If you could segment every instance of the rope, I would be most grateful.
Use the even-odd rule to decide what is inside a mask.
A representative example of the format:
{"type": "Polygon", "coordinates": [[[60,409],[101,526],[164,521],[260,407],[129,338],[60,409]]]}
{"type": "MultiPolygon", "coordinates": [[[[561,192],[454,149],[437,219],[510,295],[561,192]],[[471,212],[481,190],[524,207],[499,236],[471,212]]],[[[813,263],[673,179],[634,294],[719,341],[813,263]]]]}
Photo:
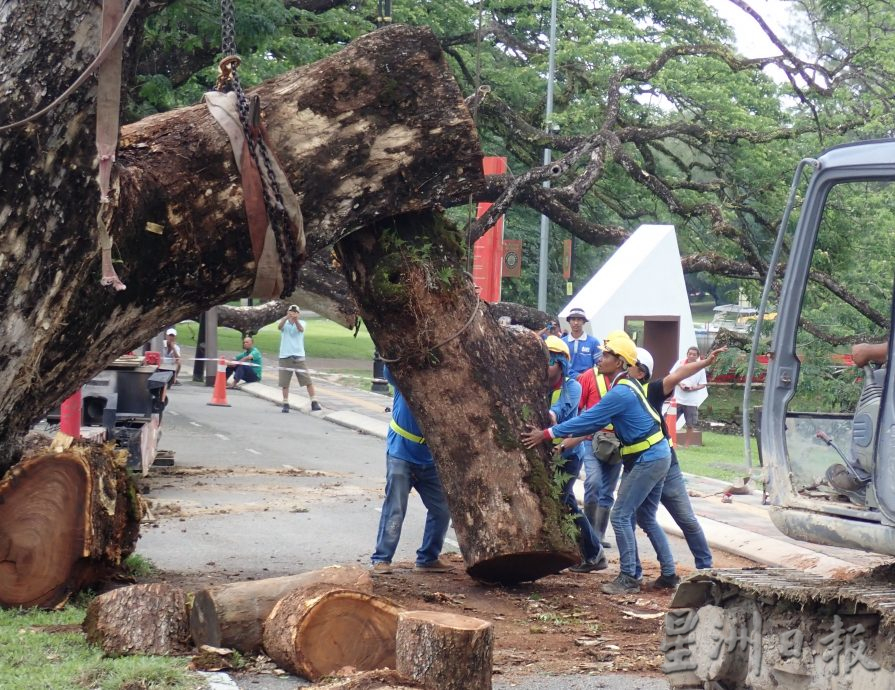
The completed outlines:
{"type": "Polygon", "coordinates": [[[23,119],[0,127],[0,132],[21,126],[44,115],[63,102],[77,90],[92,74],[95,70],[109,55],[122,35],[129,20],[140,0],[132,0],[128,6],[115,29],[92,62],[87,66],[73,84],[67,88],[64,92],[47,106],[23,119]]]}
{"type": "MultiPolygon", "coordinates": [[[[430,353],[434,350],[439,348],[460,336],[472,323],[479,311],[479,307],[481,300],[477,297],[474,307],[469,318],[462,328],[452,335],[427,349],[426,352],[430,353]]],[[[406,358],[406,354],[395,358],[388,358],[380,355],[380,360],[386,363],[394,363],[406,358]]]]}

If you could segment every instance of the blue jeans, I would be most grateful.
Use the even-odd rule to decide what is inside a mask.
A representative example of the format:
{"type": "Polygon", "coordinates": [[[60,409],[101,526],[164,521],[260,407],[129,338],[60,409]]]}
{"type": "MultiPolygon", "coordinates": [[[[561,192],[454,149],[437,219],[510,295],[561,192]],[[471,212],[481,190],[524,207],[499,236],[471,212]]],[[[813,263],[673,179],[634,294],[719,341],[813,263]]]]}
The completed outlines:
{"type": "MultiPolygon", "coordinates": [[[[659,561],[661,574],[669,577],[676,574],[676,567],[673,555],[665,533],[659,525],[656,519],[656,515],[661,494],[655,497],[656,501],[654,504],[654,492],[651,493],[636,512],[636,521],[632,525],[632,529],[638,524],[643,529],[651,543],[659,561]]],[[[635,556],[636,560],[635,577],[639,578],[642,574],[642,568],[637,550],[636,539],[635,542],[635,556]]]]}
{"type": "Polygon", "coordinates": [[[416,489],[427,509],[427,514],[422,544],[416,555],[416,564],[427,563],[436,560],[441,552],[450,521],[450,515],[443,489],[434,464],[428,466],[408,462],[387,454],[386,494],[380,520],[375,551],[371,558],[372,562],[391,562],[399,542],[403,521],[406,514],[408,498],[411,488],[416,489]]]}
{"type": "Polygon", "coordinates": [[[562,471],[570,475],[563,485],[562,492],[562,500],[574,517],[575,523],[579,530],[579,546],[584,560],[597,560],[602,552],[602,547],[590,523],[580,509],[573,492],[573,486],[578,477],[581,468],[582,460],[580,452],[576,452],[573,456],[564,459],[562,471]]]}
{"type": "Polygon", "coordinates": [[[626,472],[622,478],[615,503],[610,514],[610,519],[616,538],[619,554],[621,572],[631,577],[637,577],[638,558],[634,530],[634,521],[639,509],[644,505],[644,517],[648,518],[651,510],[653,521],[660,499],[664,480],[670,465],[670,454],[647,462],[637,462],[630,471],[626,472]]]}
{"type": "Polygon", "coordinates": [[[622,467],[621,463],[612,465],[599,461],[594,454],[592,440],[585,440],[579,446],[585,469],[584,492],[584,504],[594,503],[604,508],[612,508],[615,490],[622,467]]]}
{"type": "Polygon", "coordinates": [[[661,496],[661,502],[681,530],[690,550],[694,557],[696,569],[712,568],[712,555],[704,533],[690,502],[680,465],[675,461],[671,465],[666,476],[661,496]]]}

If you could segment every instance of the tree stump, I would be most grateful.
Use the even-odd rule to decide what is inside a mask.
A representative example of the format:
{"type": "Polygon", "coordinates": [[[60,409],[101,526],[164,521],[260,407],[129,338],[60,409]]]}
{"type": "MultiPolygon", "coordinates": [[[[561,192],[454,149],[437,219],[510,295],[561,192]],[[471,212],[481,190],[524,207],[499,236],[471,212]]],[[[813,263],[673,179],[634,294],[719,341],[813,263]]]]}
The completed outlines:
{"type": "Polygon", "coordinates": [[[351,675],[351,677],[334,681],[321,686],[327,690],[411,690],[425,687],[423,685],[405,678],[395,671],[391,670],[378,670],[351,675]]]}
{"type": "Polygon", "coordinates": [[[138,535],[142,510],[139,498],[124,464],[116,451],[97,445],[74,445],[63,452],[44,452],[21,461],[0,482],[0,606],[52,608],[66,601],[71,594],[100,581],[119,568],[122,560],[133,551],[138,535]]]}
{"type": "Polygon", "coordinates": [[[101,647],[105,653],[114,656],[135,654],[174,655],[187,653],[190,648],[185,596],[181,589],[166,584],[147,584],[125,587],[111,591],[94,598],[89,604],[83,626],[88,641],[101,647]]]}
{"type": "Polygon", "coordinates": [[[436,690],[491,690],[493,640],[493,628],[490,622],[475,618],[446,612],[424,611],[404,611],[399,615],[396,636],[396,669],[402,675],[423,683],[424,687],[436,690]]]}
{"type": "Polygon", "coordinates": [[[283,596],[297,588],[320,584],[372,593],[372,581],[368,569],[355,566],[335,566],[291,576],[235,583],[213,587],[196,592],[190,612],[190,630],[195,647],[206,645],[231,648],[247,654],[256,653],[262,649],[263,625],[274,606],[283,596]]]}
{"type": "Polygon", "coordinates": [[[398,615],[402,609],[392,602],[368,593],[335,588],[322,585],[308,588],[300,588],[284,596],[274,607],[264,625],[263,636],[264,650],[279,667],[314,681],[345,666],[361,671],[395,667],[395,639],[398,615]]]}

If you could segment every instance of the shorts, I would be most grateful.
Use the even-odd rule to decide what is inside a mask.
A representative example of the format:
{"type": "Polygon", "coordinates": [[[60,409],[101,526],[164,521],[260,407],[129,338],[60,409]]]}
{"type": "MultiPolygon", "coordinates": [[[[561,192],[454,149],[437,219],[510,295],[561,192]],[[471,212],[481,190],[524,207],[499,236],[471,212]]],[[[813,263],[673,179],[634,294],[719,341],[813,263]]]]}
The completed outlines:
{"type": "Polygon", "coordinates": [[[292,374],[294,373],[300,385],[306,387],[312,384],[311,379],[307,371],[305,359],[301,357],[293,356],[291,357],[279,358],[279,384],[281,388],[287,388],[290,384],[292,374]]]}
{"type": "Polygon", "coordinates": [[[686,405],[678,405],[677,408],[678,414],[684,416],[686,427],[693,429],[697,427],[699,418],[698,411],[698,406],[686,405]]]}

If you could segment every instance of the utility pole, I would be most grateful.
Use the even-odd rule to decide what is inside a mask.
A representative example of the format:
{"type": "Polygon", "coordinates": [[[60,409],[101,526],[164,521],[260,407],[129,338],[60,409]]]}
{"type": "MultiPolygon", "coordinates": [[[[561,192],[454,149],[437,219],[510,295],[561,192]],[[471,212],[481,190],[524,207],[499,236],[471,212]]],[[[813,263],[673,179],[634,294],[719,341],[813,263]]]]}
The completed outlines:
{"type": "MultiPolygon", "coordinates": [[[[538,285],[538,309],[546,312],[547,296],[549,232],[550,222],[546,215],[542,215],[540,226],[539,274],[538,285]]],[[[545,132],[552,133],[553,95],[555,65],[556,24],[557,6],[557,0],[552,0],[551,7],[547,93],[545,132]]],[[[552,157],[552,150],[548,147],[544,149],[543,162],[544,166],[550,165],[552,157]]],[[[545,181],[542,187],[549,188],[551,182],[545,181]]]]}

